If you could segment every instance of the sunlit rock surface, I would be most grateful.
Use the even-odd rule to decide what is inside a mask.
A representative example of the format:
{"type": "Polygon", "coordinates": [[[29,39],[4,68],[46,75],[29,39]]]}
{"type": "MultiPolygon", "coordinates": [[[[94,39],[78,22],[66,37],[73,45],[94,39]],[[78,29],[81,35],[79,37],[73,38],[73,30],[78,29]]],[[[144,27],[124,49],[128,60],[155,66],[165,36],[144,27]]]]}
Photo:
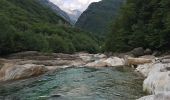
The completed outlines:
{"type": "Polygon", "coordinates": [[[170,93],[169,92],[167,93],[162,93],[154,95],[145,96],[139,99],[136,100],[170,100],[170,93]]]}
{"type": "Polygon", "coordinates": [[[6,63],[5,67],[1,68],[0,73],[0,81],[16,80],[21,79],[28,78],[34,76],[40,75],[46,72],[47,71],[45,67],[42,65],[27,64],[23,65],[14,65],[10,64],[12,65],[8,64],[8,66],[6,63]]]}
{"type": "Polygon", "coordinates": [[[124,66],[125,64],[124,59],[116,57],[111,57],[109,58],[105,59],[107,58],[103,59],[97,60],[93,62],[87,64],[84,66],[91,67],[107,67],[120,66],[124,66]]]}
{"type": "Polygon", "coordinates": [[[124,60],[125,58],[125,64],[128,65],[137,65],[142,64],[151,63],[152,61],[152,59],[145,58],[139,57],[140,58],[135,58],[127,56],[125,56],[124,60]]]}
{"type": "Polygon", "coordinates": [[[169,58],[165,57],[159,57],[161,58],[156,58],[154,59],[156,60],[151,63],[139,65],[138,66],[136,69],[136,71],[141,73],[142,75],[146,77],[146,78],[143,83],[143,90],[151,94],[154,94],[149,96],[148,96],[138,99],[141,100],[170,100],[169,96],[170,90],[170,67],[169,58]]]}
{"type": "Polygon", "coordinates": [[[170,71],[167,70],[167,69],[170,64],[164,64],[158,63],[160,64],[155,64],[151,70],[150,71],[147,78],[145,80],[143,84],[144,91],[148,91],[147,92],[155,94],[165,92],[170,91],[170,84],[169,86],[170,80],[170,71]]]}

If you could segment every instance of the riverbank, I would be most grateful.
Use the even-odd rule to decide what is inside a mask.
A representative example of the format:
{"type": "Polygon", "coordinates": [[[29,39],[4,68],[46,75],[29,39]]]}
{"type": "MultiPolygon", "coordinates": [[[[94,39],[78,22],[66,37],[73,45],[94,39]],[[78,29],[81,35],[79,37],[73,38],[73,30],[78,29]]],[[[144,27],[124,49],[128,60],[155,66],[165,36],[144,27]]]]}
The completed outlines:
{"type": "Polygon", "coordinates": [[[169,84],[170,80],[169,75],[169,68],[170,62],[169,57],[159,57],[157,58],[153,56],[144,56],[136,58],[135,58],[128,56],[124,56],[122,59],[121,57],[109,56],[109,57],[103,54],[91,54],[85,53],[65,54],[59,53],[45,54],[34,51],[28,51],[30,52],[25,52],[9,55],[8,57],[2,58],[0,60],[0,81],[1,83],[19,80],[25,79],[38,76],[44,74],[48,72],[52,72],[62,68],[75,67],[79,67],[100,68],[104,67],[125,66],[131,66],[137,69],[135,71],[140,73],[146,78],[143,83],[143,87],[144,91],[154,95],[147,96],[139,99],[140,100],[160,100],[165,97],[168,97],[167,93],[169,92],[170,88],[169,84]]]}
{"type": "Polygon", "coordinates": [[[91,67],[95,67],[100,68],[98,67],[117,66],[122,66],[124,65],[124,61],[122,58],[114,57],[109,57],[109,59],[106,55],[102,54],[93,54],[83,53],[67,54],[57,53],[47,54],[41,53],[34,51],[30,51],[26,52],[23,52],[15,54],[10,55],[4,58],[1,58],[0,61],[0,80],[1,82],[8,81],[18,80],[36,76],[38,76],[50,71],[54,71],[61,68],[74,67],[84,67],[82,66],[91,67]]]}
{"type": "Polygon", "coordinates": [[[170,100],[170,84],[169,86],[170,80],[170,56],[162,56],[164,57],[159,57],[154,59],[156,60],[151,63],[139,65],[138,66],[136,69],[137,72],[139,72],[146,78],[143,83],[143,90],[147,92],[152,95],[143,97],[137,100],[170,100]]]}

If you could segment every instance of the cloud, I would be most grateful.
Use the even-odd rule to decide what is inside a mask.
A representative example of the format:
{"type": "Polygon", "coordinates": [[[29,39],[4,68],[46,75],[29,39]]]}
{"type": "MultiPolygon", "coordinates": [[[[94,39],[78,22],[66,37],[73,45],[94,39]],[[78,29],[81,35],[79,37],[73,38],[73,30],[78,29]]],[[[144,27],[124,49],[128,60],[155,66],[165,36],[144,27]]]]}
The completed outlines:
{"type": "Polygon", "coordinates": [[[57,5],[62,9],[67,12],[69,12],[71,10],[76,10],[77,9],[82,12],[87,9],[87,8],[89,5],[90,4],[93,2],[97,2],[102,0],[49,0],[52,2],[57,5]]]}

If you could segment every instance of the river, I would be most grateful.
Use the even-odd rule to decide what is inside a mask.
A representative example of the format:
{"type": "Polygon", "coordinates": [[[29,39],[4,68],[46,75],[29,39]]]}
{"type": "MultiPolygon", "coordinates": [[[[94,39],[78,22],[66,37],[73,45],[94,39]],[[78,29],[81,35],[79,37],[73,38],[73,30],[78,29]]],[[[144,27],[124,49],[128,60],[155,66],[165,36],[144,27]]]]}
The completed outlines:
{"type": "Polygon", "coordinates": [[[0,99],[5,100],[134,100],[141,97],[145,95],[142,90],[142,86],[143,78],[139,75],[135,73],[134,73],[133,69],[126,67],[112,67],[96,69],[97,68],[87,68],[83,67],[81,68],[75,67],[70,68],[60,69],[59,69],[54,72],[49,73],[38,77],[25,80],[21,80],[16,82],[1,84],[0,87],[0,99]]]}

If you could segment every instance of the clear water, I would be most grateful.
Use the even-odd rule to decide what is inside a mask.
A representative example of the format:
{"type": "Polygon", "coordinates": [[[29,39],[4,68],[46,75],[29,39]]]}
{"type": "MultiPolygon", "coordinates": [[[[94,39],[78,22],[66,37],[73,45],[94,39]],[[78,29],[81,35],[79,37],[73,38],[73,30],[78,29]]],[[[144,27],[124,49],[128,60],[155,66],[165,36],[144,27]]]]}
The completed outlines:
{"type": "Polygon", "coordinates": [[[118,67],[114,68],[104,68],[100,69],[90,68],[73,68],[61,69],[56,71],[52,73],[47,74],[37,78],[34,78],[22,81],[18,81],[11,84],[12,83],[4,84],[0,86],[0,99],[5,100],[134,100],[144,95],[142,91],[142,84],[143,78],[138,75],[134,73],[132,69],[125,67],[118,67]]]}

